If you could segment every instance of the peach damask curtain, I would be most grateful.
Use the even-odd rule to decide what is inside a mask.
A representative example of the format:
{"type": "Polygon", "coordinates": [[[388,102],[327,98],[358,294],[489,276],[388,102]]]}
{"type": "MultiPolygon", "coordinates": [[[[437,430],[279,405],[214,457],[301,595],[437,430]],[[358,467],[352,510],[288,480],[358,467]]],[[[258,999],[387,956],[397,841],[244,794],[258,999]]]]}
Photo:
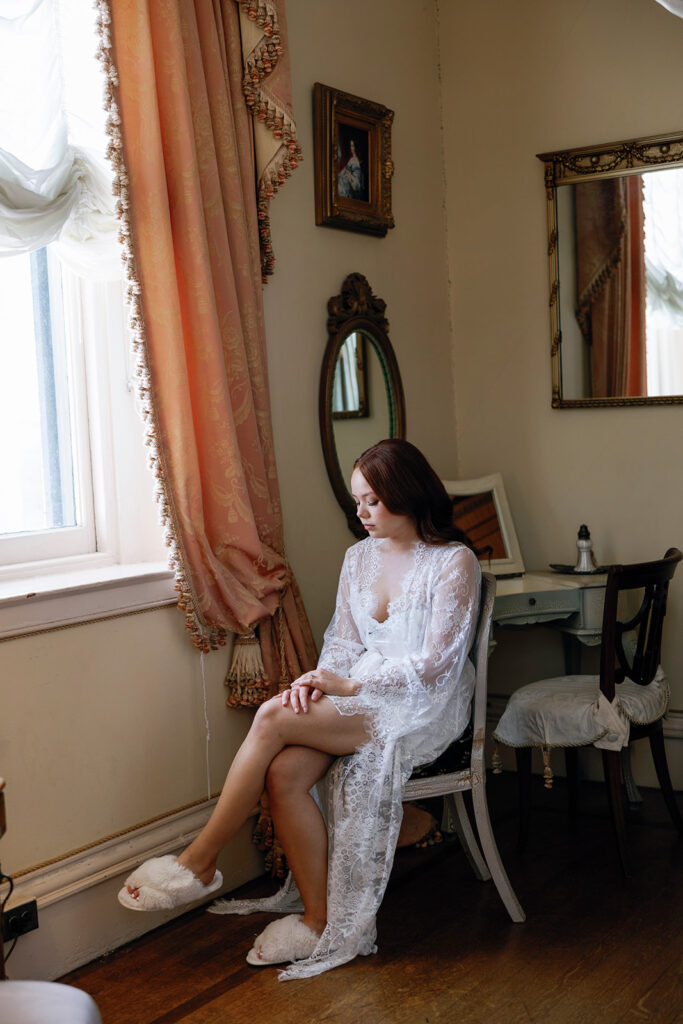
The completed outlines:
{"type": "Polygon", "coordinates": [[[281,0],[238,3],[227,0],[99,0],[103,63],[107,71],[112,144],[141,390],[148,424],[148,435],[186,626],[203,651],[224,644],[227,633],[248,634],[257,622],[265,672],[248,680],[233,671],[230,704],[256,704],[281,682],[314,665],[316,652],[303,606],[284,553],[281,512],[270,419],[261,276],[272,268],[267,217],[267,201],[298,161],[299,149],[291,116],[281,0]],[[253,115],[271,146],[257,184],[254,150],[253,115]],[[250,39],[243,66],[243,39],[250,39]],[[249,23],[241,33],[240,16],[249,23]]]}

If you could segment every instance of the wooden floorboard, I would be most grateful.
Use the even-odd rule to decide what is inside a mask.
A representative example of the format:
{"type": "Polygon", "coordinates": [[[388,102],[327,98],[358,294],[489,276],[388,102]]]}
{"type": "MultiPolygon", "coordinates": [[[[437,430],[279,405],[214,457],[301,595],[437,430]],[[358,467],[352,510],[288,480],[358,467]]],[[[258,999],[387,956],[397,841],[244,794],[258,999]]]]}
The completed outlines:
{"type": "MultiPolygon", "coordinates": [[[[643,808],[629,819],[629,846],[636,876],[627,884],[620,877],[601,785],[583,785],[583,813],[576,831],[568,827],[561,779],[550,794],[537,785],[530,843],[524,856],[517,856],[514,775],[494,776],[488,784],[494,828],[506,867],[528,916],[524,925],[511,923],[491,882],[477,883],[457,844],[446,844],[423,851],[400,851],[378,921],[378,953],[312,979],[279,984],[275,968],[251,968],[244,959],[253,939],[273,915],[238,917],[210,915],[196,910],[61,980],[87,990],[99,1005],[104,1024],[354,1024],[485,1024],[683,1024],[681,969],[683,950],[683,844],[671,825],[658,792],[646,790],[643,808]]],[[[244,894],[265,892],[270,882],[259,881],[241,890],[244,894]]]]}

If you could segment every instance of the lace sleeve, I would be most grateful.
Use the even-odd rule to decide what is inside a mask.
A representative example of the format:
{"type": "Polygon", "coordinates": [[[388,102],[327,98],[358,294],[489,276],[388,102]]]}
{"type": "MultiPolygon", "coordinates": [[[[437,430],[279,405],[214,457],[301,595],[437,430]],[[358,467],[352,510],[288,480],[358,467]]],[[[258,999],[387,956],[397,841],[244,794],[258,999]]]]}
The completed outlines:
{"type": "Polygon", "coordinates": [[[429,589],[428,606],[424,611],[428,617],[422,647],[401,656],[384,656],[380,667],[369,666],[367,674],[362,670],[353,676],[362,681],[362,693],[386,706],[389,697],[401,718],[409,716],[419,719],[425,715],[432,717],[435,707],[442,707],[452,694],[462,674],[474,637],[478,615],[481,571],[476,556],[465,545],[445,549],[429,589]]]}
{"type": "Polygon", "coordinates": [[[363,652],[364,647],[350,609],[350,591],[352,575],[353,546],[346,553],[340,576],[334,615],[324,635],[323,647],[318,662],[318,667],[327,669],[345,677],[363,652]]]}

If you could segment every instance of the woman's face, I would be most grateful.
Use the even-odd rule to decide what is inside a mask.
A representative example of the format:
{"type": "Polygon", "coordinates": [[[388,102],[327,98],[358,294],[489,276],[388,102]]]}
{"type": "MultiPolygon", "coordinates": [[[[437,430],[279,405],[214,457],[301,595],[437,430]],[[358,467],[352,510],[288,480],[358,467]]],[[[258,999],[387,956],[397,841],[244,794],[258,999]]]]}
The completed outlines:
{"type": "Polygon", "coordinates": [[[351,482],[351,492],[357,508],[357,516],[369,535],[376,538],[388,538],[393,540],[402,541],[417,539],[417,532],[414,521],[409,516],[395,514],[389,511],[374,492],[358,468],[353,471],[351,482]]]}

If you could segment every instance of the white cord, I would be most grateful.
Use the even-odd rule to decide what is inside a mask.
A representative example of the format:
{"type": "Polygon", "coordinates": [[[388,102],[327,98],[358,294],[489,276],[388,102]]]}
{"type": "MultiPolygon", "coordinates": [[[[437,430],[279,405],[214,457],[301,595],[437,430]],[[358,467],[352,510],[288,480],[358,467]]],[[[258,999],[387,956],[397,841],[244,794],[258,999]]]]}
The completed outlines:
{"type": "Polygon", "coordinates": [[[207,789],[207,799],[210,800],[212,792],[210,772],[210,765],[209,750],[211,737],[207,703],[207,690],[205,674],[204,657],[204,652],[200,650],[200,659],[202,679],[204,720],[206,736],[206,767],[207,789]]]}

